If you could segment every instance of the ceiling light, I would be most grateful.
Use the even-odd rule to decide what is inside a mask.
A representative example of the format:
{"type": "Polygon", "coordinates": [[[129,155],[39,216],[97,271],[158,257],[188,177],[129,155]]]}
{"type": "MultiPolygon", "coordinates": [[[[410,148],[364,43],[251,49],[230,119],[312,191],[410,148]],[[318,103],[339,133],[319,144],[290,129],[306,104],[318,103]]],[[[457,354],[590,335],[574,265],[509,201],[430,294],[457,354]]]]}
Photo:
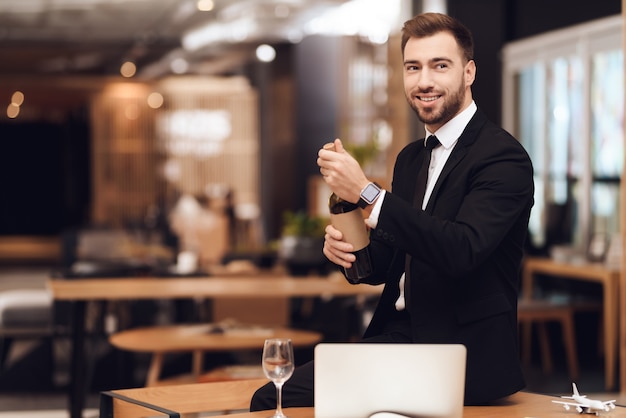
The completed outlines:
{"type": "Polygon", "coordinates": [[[367,38],[373,43],[385,43],[390,32],[402,26],[401,17],[401,0],[387,1],[382,7],[380,2],[375,0],[351,0],[327,11],[310,20],[304,29],[306,34],[329,35],[339,36],[344,35],[359,35],[367,38]]]}
{"type": "Polygon", "coordinates": [[[213,0],[198,0],[197,3],[197,9],[200,11],[209,11],[213,10],[215,5],[213,0]]]}
{"type": "Polygon", "coordinates": [[[210,23],[190,31],[183,36],[182,43],[185,50],[194,51],[213,43],[224,42],[237,42],[252,39],[259,36],[259,22],[250,16],[245,16],[229,22],[221,23],[210,23]]]}
{"type": "Polygon", "coordinates": [[[276,55],[276,51],[272,46],[265,44],[261,44],[263,45],[259,45],[256,49],[256,57],[262,62],[271,62],[275,59],[276,55]]]}
{"type": "Polygon", "coordinates": [[[190,30],[183,35],[182,44],[186,51],[195,51],[208,46],[222,43],[243,42],[264,42],[285,40],[296,42],[308,35],[351,36],[361,36],[376,44],[387,42],[389,34],[402,28],[403,19],[402,12],[406,0],[388,0],[383,3],[378,0],[351,0],[337,3],[325,2],[314,10],[292,7],[285,1],[275,6],[268,12],[265,2],[245,2],[237,3],[220,11],[221,21],[208,23],[190,30]]]}

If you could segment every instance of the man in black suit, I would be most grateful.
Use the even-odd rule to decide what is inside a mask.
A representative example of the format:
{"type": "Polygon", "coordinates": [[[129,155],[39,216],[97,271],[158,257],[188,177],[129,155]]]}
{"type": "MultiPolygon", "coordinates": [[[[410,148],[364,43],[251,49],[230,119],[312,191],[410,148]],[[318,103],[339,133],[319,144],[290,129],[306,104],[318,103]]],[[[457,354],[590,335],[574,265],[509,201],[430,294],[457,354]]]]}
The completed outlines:
{"type": "MultiPolygon", "coordinates": [[[[517,302],[521,263],[534,191],[531,161],[520,143],[508,133],[488,120],[473,101],[471,88],[476,74],[471,33],[460,22],[444,14],[424,13],[406,22],[402,30],[402,43],[404,84],[407,100],[425,126],[427,141],[435,144],[429,163],[422,158],[431,148],[424,139],[408,144],[399,154],[395,164],[391,191],[381,190],[378,195],[356,160],[345,151],[340,140],[335,140],[335,151],[320,150],[318,156],[320,171],[332,191],[345,200],[362,203],[368,217],[374,273],[361,283],[386,284],[363,341],[394,343],[460,343],[467,347],[465,404],[485,404],[516,392],[525,386],[519,360],[517,336],[517,302]],[[424,163],[429,173],[425,191],[416,191],[418,172],[424,163]],[[362,194],[373,189],[375,198],[362,194]]],[[[283,387],[284,406],[313,405],[313,364],[307,363],[299,368],[283,387]]],[[[355,259],[352,246],[344,241],[340,231],[327,226],[324,254],[337,265],[348,268],[355,259]]],[[[253,400],[252,409],[275,408],[275,400],[262,407],[262,399],[269,394],[267,387],[258,391],[253,400]]]]}

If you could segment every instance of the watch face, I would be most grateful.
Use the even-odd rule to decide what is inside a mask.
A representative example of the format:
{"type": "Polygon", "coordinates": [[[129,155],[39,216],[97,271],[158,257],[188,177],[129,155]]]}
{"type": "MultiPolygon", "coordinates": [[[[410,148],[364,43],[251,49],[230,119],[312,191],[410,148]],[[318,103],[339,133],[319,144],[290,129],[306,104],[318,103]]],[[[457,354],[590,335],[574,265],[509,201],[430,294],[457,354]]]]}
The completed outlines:
{"type": "Polygon", "coordinates": [[[363,191],[361,195],[363,199],[370,203],[377,197],[381,190],[374,185],[370,183],[363,191]]]}

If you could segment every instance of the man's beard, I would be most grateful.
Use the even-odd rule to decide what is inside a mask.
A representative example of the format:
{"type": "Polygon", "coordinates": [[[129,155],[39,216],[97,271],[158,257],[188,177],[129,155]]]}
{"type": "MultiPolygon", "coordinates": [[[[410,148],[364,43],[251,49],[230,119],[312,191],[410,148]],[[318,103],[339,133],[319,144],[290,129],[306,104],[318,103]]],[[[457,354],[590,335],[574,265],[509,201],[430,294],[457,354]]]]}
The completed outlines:
{"type": "Polygon", "coordinates": [[[412,100],[407,95],[407,100],[412,109],[414,110],[421,122],[427,125],[442,125],[450,120],[461,110],[464,99],[464,86],[462,85],[455,92],[444,99],[444,103],[440,110],[431,108],[425,109],[421,108],[412,100]]]}

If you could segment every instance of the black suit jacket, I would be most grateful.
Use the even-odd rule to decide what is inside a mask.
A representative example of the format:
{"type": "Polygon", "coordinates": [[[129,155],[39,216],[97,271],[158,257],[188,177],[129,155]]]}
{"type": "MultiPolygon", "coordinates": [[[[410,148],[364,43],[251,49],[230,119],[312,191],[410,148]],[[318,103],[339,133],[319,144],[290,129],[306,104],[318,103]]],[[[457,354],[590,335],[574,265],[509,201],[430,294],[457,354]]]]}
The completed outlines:
{"type": "Polygon", "coordinates": [[[438,179],[425,211],[412,207],[416,178],[424,149],[423,139],[409,144],[399,153],[395,165],[391,192],[385,195],[376,229],[371,232],[371,250],[375,273],[364,282],[386,284],[365,337],[377,335],[391,317],[397,314],[394,304],[399,294],[399,279],[404,271],[406,254],[410,254],[412,258],[405,296],[410,315],[413,341],[417,343],[461,343],[467,347],[466,391],[465,404],[480,404],[514,393],[525,386],[519,360],[517,332],[517,302],[521,263],[534,191],[531,161],[520,143],[508,133],[488,120],[479,109],[464,130],[438,179]]]}

